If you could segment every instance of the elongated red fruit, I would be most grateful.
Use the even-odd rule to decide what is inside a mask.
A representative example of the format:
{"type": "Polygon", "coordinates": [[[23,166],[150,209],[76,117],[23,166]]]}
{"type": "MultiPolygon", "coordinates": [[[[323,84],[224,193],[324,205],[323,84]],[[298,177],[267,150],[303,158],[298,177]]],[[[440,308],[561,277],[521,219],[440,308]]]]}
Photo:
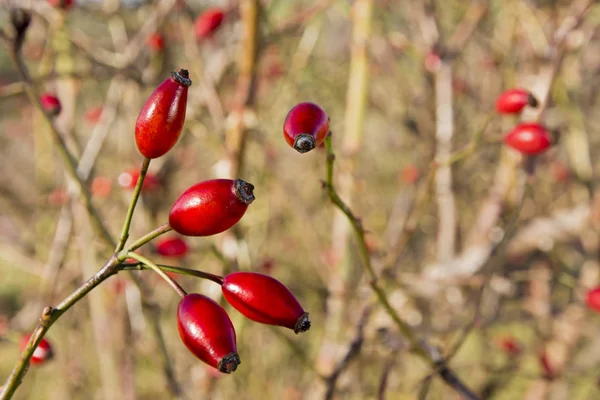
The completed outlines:
{"type": "Polygon", "coordinates": [[[43,108],[49,115],[54,116],[59,115],[62,109],[60,100],[54,95],[50,93],[45,93],[40,96],[40,100],[43,108]]]}
{"type": "Polygon", "coordinates": [[[293,329],[295,333],[307,331],[310,327],[308,315],[288,288],[277,280],[267,275],[251,272],[235,272],[223,277],[222,291],[225,298],[232,306],[246,317],[254,321],[271,325],[281,326],[293,329]]]}
{"type": "Polygon", "coordinates": [[[588,291],[586,295],[586,303],[588,307],[596,312],[600,312],[600,286],[599,286],[588,291]]]}
{"type": "MultiPolygon", "coordinates": [[[[53,349],[49,341],[43,338],[39,344],[36,348],[29,362],[33,365],[39,365],[44,363],[48,361],[54,357],[53,349]]],[[[21,339],[20,346],[21,352],[26,348],[32,334],[27,334],[21,339]]]]}
{"type": "Polygon", "coordinates": [[[138,117],[135,128],[136,144],[141,154],[150,159],[157,158],[168,152],[176,143],[182,131],[186,113],[188,89],[192,82],[189,78],[188,70],[182,69],[178,72],[173,72],[170,77],[160,84],[150,96],[143,107],[138,117]]]}
{"type": "Polygon", "coordinates": [[[202,361],[224,373],[230,373],[236,370],[240,363],[240,359],[237,353],[236,336],[233,325],[225,310],[213,300],[201,294],[191,293],[182,298],[179,304],[177,317],[180,336],[183,342],[190,351],[202,361]]]}
{"type": "Polygon", "coordinates": [[[173,230],[185,236],[210,236],[225,231],[237,223],[245,213],[249,204],[255,199],[253,192],[254,186],[240,179],[233,180],[227,179],[215,179],[198,183],[184,192],[174,204],[169,214],[169,223],[173,230]]]}
{"type": "Polygon", "coordinates": [[[305,153],[320,145],[325,139],[329,131],[329,118],[323,109],[314,103],[304,102],[296,105],[289,111],[285,119],[283,127],[284,138],[288,144],[300,153],[305,153]]]}
{"type": "Polygon", "coordinates": [[[504,139],[505,144],[522,153],[528,155],[533,155],[541,153],[548,149],[551,144],[551,138],[549,132],[541,125],[537,123],[523,123],[518,125],[515,129],[507,134],[504,139]]]}
{"type": "Polygon", "coordinates": [[[196,18],[194,25],[195,25],[195,32],[197,40],[201,40],[209,37],[213,35],[222,23],[225,15],[222,9],[218,8],[212,8],[206,10],[196,18]]]}
{"type": "Polygon", "coordinates": [[[158,241],[156,248],[157,253],[163,256],[170,257],[183,257],[189,252],[189,248],[185,240],[181,238],[177,237],[171,238],[165,238],[158,241]]]}
{"type": "Polygon", "coordinates": [[[523,108],[527,105],[535,108],[538,104],[537,99],[528,91],[523,89],[515,88],[516,89],[511,89],[504,92],[497,98],[496,107],[497,112],[504,114],[512,114],[521,112],[523,108]]]}

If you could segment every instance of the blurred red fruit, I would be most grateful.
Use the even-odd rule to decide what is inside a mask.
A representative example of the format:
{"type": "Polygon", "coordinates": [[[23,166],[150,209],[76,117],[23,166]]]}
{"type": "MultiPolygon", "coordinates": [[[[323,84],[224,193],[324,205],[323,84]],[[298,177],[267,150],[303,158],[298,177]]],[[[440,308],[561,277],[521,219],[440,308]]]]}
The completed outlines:
{"type": "Polygon", "coordinates": [[[66,10],[70,8],[74,5],[75,5],[75,0],[48,0],[48,2],[52,7],[65,9],[66,10]]]}
{"type": "Polygon", "coordinates": [[[402,181],[408,184],[411,184],[416,183],[420,176],[420,172],[418,168],[418,167],[413,164],[409,164],[409,165],[403,168],[401,172],[402,181]]]}
{"type": "Polygon", "coordinates": [[[504,92],[497,98],[496,107],[497,112],[503,114],[512,114],[521,112],[526,105],[530,105],[532,107],[536,107],[538,103],[537,99],[527,90],[515,88],[517,89],[511,89],[504,92]]]}
{"type": "Polygon", "coordinates": [[[197,40],[201,40],[212,36],[222,23],[224,19],[225,14],[223,10],[219,8],[213,8],[206,10],[196,18],[194,25],[195,25],[195,31],[197,40]]]}
{"type": "Polygon", "coordinates": [[[598,286],[588,291],[586,295],[586,303],[588,307],[589,308],[594,311],[600,313],[600,286],[598,286]]]}
{"type": "Polygon", "coordinates": [[[521,344],[513,336],[507,336],[500,339],[498,343],[499,347],[506,353],[511,356],[517,356],[521,354],[523,350],[521,344]]]}
{"type": "Polygon", "coordinates": [[[54,116],[58,115],[62,108],[61,104],[58,98],[54,95],[50,93],[45,93],[41,95],[40,100],[43,108],[49,115],[54,116]]]}
{"type": "Polygon", "coordinates": [[[505,144],[522,153],[528,155],[532,155],[539,154],[547,150],[551,145],[551,138],[549,132],[541,125],[537,123],[521,123],[505,136],[504,139],[505,144]]]}
{"type": "Polygon", "coordinates": [[[161,52],[164,50],[164,41],[163,36],[159,33],[155,32],[149,37],[147,41],[147,45],[149,49],[156,53],[161,52]]]}
{"type": "Polygon", "coordinates": [[[172,238],[164,238],[158,241],[156,248],[157,253],[163,256],[170,257],[182,257],[188,254],[189,248],[185,240],[178,237],[172,238]]]}
{"type": "MultiPolygon", "coordinates": [[[[33,365],[39,365],[53,358],[53,350],[51,345],[49,341],[43,338],[35,350],[29,362],[33,365]]],[[[20,345],[20,349],[22,352],[26,348],[32,334],[27,334],[21,340],[20,345]]]]}
{"type": "MultiPolygon", "coordinates": [[[[120,174],[118,178],[118,182],[120,186],[126,189],[134,189],[138,181],[140,175],[139,170],[131,169],[120,174]]],[[[147,173],[142,186],[142,191],[151,191],[155,190],[160,187],[161,184],[159,179],[155,174],[147,173]]]]}
{"type": "Polygon", "coordinates": [[[93,179],[91,186],[91,192],[93,196],[100,198],[106,198],[111,195],[112,187],[112,183],[110,179],[106,177],[97,177],[93,179]]]}
{"type": "Polygon", "coordinates": [[[95,124],[99,122],[103,109],[103,108],[99,106],[97,107],[93,107],[88,109],[84,114],[84,120],[89,123],[91,124],[95,124]]]}
{"type": "Polygon", "coordinates": [[[539,355],[539,359],[540,365],[543,371],[544,375],[545,378],[551,380],[557,377],[557,372],[551,362],[547,353],[545,351],[539,355]]]}

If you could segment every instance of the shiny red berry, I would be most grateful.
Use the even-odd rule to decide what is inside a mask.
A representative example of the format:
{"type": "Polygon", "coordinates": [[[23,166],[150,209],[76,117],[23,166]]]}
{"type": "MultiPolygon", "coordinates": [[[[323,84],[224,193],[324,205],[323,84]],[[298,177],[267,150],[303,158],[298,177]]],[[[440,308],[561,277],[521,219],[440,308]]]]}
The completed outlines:
{"type": "Polygon", "coordinates": [[[40,100],[43,108],[49,115],[54,116],[58,115],[61,111],[62,107],[59,99],[54,95],[49,93],[45,93],[41,95],[40,100]]]}
{"type": "Polygon", "coordinates": [[[224,231],[230,228],[240,220],[246,211],[248,206],[255,198],[253,194],[254,186],[239,179],[234,180],[226,179],[216,179],[198,183],[184,192],[174,204],[169,214],[169,222],[174,231],[186,236],[210,236],[224,231]]]}
{"type": "Polygon", "coordinates": [[[170,257],[181,257],[185,256],[189,252],[189,248],[185,240],[181,238],[177,237],[171,238],[166,238],[159,240],[156,245],[156,249],[157,253],[163,256],[170,257]]]}
{"type": "Polygon", "coordinates": [[[323,109],[314,103],[304,102],[296,105],[289,111],[285,119],[283,129],[284,137],[289,145],[301,153],[305,153],[320,145],[325,139],[329,131],[329,118],[323,109]]]}
{"type": "Polygon", "coordinates": [[[66,10],[70,8],[74,5],[75,5],[75,0],[48,0],[48,2],[52,7],[65,9],[66,10]]]}
{"type": "Polygon", "coordinates": [[[588,291],[586,295],[586,303],[588,307],[589,308],[594,311],[600,313],[600,286],[598,286],[588,291]]]}
{"type": "Polygon", "coordinates": [[[195,25],[195,31],[197,40],[201,40],[208,37],[212,36],[222,23],[224,19],[225,14],[223,10],[219,8],[212,8],[206,10],[196,18],[194,25],[195,25]]]}
{"type": "MultiPolygon", "coordinates": [[[[131,169],[120,174],[118,178],[118,182],[120,186],[126,189],[134,189],[138,181],[140,174],[139,170],[135,169],[131,169]]],[[[144,181],[142,185],[142,190],[149,192],[158,189],[161,185],[160,179],[155,175],[148,172],[145,177],[144,181]]]]}
{"type": "Polygon", "coordinates": [[[498,113],[507,114],[512,114],[521,112],[523,108],[527,105],[535,108],[538,104],[537,99],[527,90],[517,88],[515,89],[511,89],[504,92],[497,98],[496,105],[496,109],[498,113]]]}
{"type": "Polygon", "coordinates": [[[518,125],[515,129],[507,134],[504,139],[505,144],[522,153],[528,155],[533,155],[542,153],[551,146],[551,138],[549,132],[541,125],[537,123],[523,123],[518,125]]]}
{"type": "Polygon", "coordinates": [[[183,342],[190,351],[202,361],[224,373],[230,373],[236,370],[240,363],[240,359],[237,353],[236,336],[233,325],[225,310],[215,301],[201,294],[191,293],[182,298],[179,304],[177,317],[179,334],[183,342]]]}
{"type": "Polygon", "coordinates": [[[304,332],[310,328],[310,323],[308,315],[288,288],[277,280],[267,275],[253,272],[235,272],[223,277],[222,291],[225,298],[232,306],[246,317],[254,321],[266,324],[286,327],[294,330],[295,333],[304,332]]]}
{"type": "Polygon", "coordinates": [[[156,53],[161,52],[164,50],[164,40],[163,36],[159,33],[155,32],[148,38],[147,42],[146,42],[149,49],[156,53]]]}
{"type": "MultiPolygon", "coordinates": [[[[44,363],[48,361],[54,356],[53,349],[49,341],[43,338],[35,350],[29,362],[33,365],[39,365],[44,363]]],[[[22,351],[26,348],[32,334],[27,334],[21,339],[20,346],[20,350],[22,351]]]]}
{"type": "Polygon", "coordinates": [[[178,72],[173,72],[170,77],[160,84],[150,96],[143,107],[138,117],[135,128],[136,144],[141,154],[148,158],[157,158],[168,152],[176,143],[182,131],[186,113],[188,89],[191,84],[187,70],[182,69],[178,72]]]}

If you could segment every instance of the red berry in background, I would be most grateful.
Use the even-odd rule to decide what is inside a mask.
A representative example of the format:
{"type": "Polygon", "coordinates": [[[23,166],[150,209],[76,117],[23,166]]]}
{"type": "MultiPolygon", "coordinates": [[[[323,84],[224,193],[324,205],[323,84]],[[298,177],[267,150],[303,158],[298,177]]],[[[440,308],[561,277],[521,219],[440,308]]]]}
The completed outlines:
{"type": "Polygon", "coordinates": [[[109,178],[100,176],[93,179],[91,186],[91,192],[93,196],[100,198],[106,198],[111,195],[112,187],[112,183],[109,178]]]}
{"type": "Polygon", "coordinates": [[[58,115],[61,111],[62,107],[59,99],[54,95],[49,93],[45,93],[41,95],[40,100],[43,108],[49,115],[54,116],[58,115]]]}
{"type": "Polygon", "coordinates": [[[93,107],[85,111],[84,116],[83,116],[85,121],[91,124],[95,124],[99,122],[103,109],[103,108],[99,106],[97,107],[93,107]]]}
{"type": "MultiPolygon", "coordinates": [[[[33,365],[39,365],[45,362],[50,360],[53,356],[53,350],[51,345],[49,341],[43,338],[35,350],[29,362],[33,365]]],[[[26,348],[32,334],[27,334],[21,339],[20,346],[20,350],[22,351],[26,348]]]]}
{"type": "Polygon", "coordinates": [[[586,297],[586,303],[588,307],[589,308],[594,311],[600,313],[600,286],[597,287],[592,289],[587,292],[586,297]]]}
{"type": "Polygon", "coordinates": [[[136,144],[141,154],[150,159],[160,157],[169,151],[176,143],[182,131],[186,113],[188,89],[192,82],[189,78],[189,74],[187,70],[182,69],[178,72],[173,72],[170,77],[160,84],[150,96],[143,107],[138,117],[135,128],[136,144]]]}
{"type": "Polygon", "coordinates": [[[147,41],[147,45],[149,49],[156,53],[161,52],[164,50],[164,40],[163,36],[159,33],[156,32],[151,35],[150,36],[147,41]]]}
{"type": "Polygon", "coordinates": [[[227,179],[215,179],[198,183],[184,192],[174,204],[169,214],[169,223],[173,230],[185,236],[208,236],[223,232],[237,223],[245,213],[249,205],[255,199],[253,192],[254,186],[240,179],[233,180],[227,179]]]}
{"type": "Polygon", "coordinates": [[[225,14],[223,10],[219,8],[212,8],[206,10],[196,18],[194,25],[195,27],[195,32],[197,40],[201,40],[212,36],[222,23],[224,19],[225,14]]]}
{"type": "MultiPolygon", "coordinates": [[[[118,178],[118,182],[120,186],[126,189],[134,189],[138,181],[140,174],[139,170],[135,169],[131,169],[120,174],[118,178]]],[[[161,183],[159,179],[155,174],[147,173],[143,182],[142,187],[142,191],[151,191],[155,190],[160,187],[161,183]]]]}
{"type": "Polygon", "coordinates": [[[223,277],[222,291],[225,298],[232,306],[246,317],[254,321],[266,324],[286,327],[294,330],[295,333],[304,332],[310,328],[310,323],[308,315],[288,288],[277,280],[267,275],[253,272],[235,272],[223,277]]]}
{"type": "Polygon", "coordinates": [[[500,348],[506,353],[511,356],[517,356],[521,354],[523,350],[521,345],[518,340],[511,336],[507,336],[500,339],[498,343],[500,348]]]}
{"type": "Polygon", "coordinates": [[[545,351],[539,355],[539,359],[540,365],[543,371],[544,375],[545,378],[551,380],[557,377],[557,372],[555,368],[552,364],[548,355],[545,351]]]}
{"type": "Polygon", "coordinates": [[[537,123],[521,123],[505,136],[504,139],[505,144],[522,153],[528,155],[533,155],[542,153],[551,146],[551,137],[548,131],[541,125],[537,123]]]}
{"type": "Polygon", "coordinates": [[[283,127],[284,138],[289,145],[301,153],[305,153],[320,145],[325,139],[329,132],[329,118],[323,109],[314,103],[304,102],[296,105],[289,111],[285,119],[283,127]]]}
{"type": "Polygon", "coordinates": [[[403,168],[401,172],[401,178],[404,183],[411,184],[417,182],[420,176],[420,172],[417,166],[413,164],[409,164],[409,165],[403,168]]]}
{"type": "Polygon", "coordinates": [[[185,240],[181,238],[177,237],[171,238],[164,238],[158,241],[156,245],[156,249],[157,253],[163,256],[170,257],[183,257],[189,252],[189,248],[185,240]]]}
{"type": "Polygon", "coordinates": [[[215,301],[203,295],[192,293],[183,297],[179,303],[177,316],[178,328],[182,341],[191,352],[202,361],[224,373],[230,373],[236,370],[240,363],[240,359],[237,353],[236,336],[233,325],[225,310],[215,301]]]}
{"type": "Polygon", "coordinates": [[[523,108],[527,105],[535,108],[538,104],[537,99],[527,90],[517,88],[515,89],[511,89],[504,92],[497,98],[496,107],[497,112],[503,114],[512,114],[521,112],[523,108]]]}
{"type": "Polygon", "coordinates": [[[441,65],[441,58],[440,54],[436,51],[431,50],[425,57],[424,62],[424,66],[427,71],[431,73],[435,73],[440,69],[441,65]]]}
{"type": "Polygon", "coordinates": [[[75,5],[76,0],[48,0],[48,2],[52,7],[65,9],[66,10],[70,8],[74,5],[75,5]]]}

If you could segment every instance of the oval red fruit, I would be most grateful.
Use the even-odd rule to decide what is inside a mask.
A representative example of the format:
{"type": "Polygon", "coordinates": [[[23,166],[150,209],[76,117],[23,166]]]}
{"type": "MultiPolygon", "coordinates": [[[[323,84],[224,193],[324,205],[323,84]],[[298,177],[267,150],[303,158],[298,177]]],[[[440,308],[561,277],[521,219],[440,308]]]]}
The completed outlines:
{"type": "Polygon", "coordinates": [[[161,52],[164,50],[164,40],[163,36],[159,33],[155,32],[156,33],[151,34],[146,42],[149,49],[156,53],[161,52]]]}
{"type": "Polygon", "coordinates": [[[518,125],[515,129],[507,134],[504,138],[504,143],[523,154],[532,155],[542,153],[550,147],[551,143],[551,138],[549,132],[541,125],[537,123],[523,123],[518,125]]]}
{"type": "Polygon", "coordinates": [[[202,361],[224,373],[230,373],[236,370],[240,363],[240,359],[237,353],[236,336],[233,325],[225,310],[213,300],[203,295],[192,293],[183,297],[179,303],[177,316],[178,328],[182,341],[191,352],[202,361]]]}
{"type": "Polygon", "coordinates": [[[40,101],[43,108],[49,115],[54,116],[58,115],[61,111],[62,107],[59,99],[54,95],[50,93],[45,93],[40,96],[40,101]]]}
{"type": "Polygon", "coordinates": [[[222,23],[225,15],[222,9],[218,8],[212,8],[206,10],[196,18],[194,25],[195,25],[195,31],[197,40],[201,40],[208,37],[212,36],[222,23]]]}
{"type": "Polygon", "coordinates": [[[141,154],[148,158],[157,158],[168,152],[176,143],[182,131],[186,113],[188,89],[191,84],[187,70],[182,69],[178,72],[173,72],[170,77],[160,84],[150,96],[143,107],[138,117],[135,128],[136,144],[141,154]]]}
{"type": "Polygon", "coordinates": [[[246,317],[254,321],[266,324],[286,327],[292,329],[297,333],[307,331],[310,327],[308,315],[288,288],[277,280],[267,275],[251,272],[235,272],[223,277],[222,291],[225,298],[232,306],[246,317]]]}
{"type": "Polygon", "coordinates": [[[172,238],[166,238],[162,239],[157,243],[156,248],[157,253],[163,256],[170,257],[181,257],[185,256],[189,252],[189,247],[184,239],[177,237],[172,238]]]}
{"type": "Polygon", "coordinates": [[[600,312],[600,286],[599,286],[588,291],[586,295],[586,303],[588,307],[596,312],[600,312]]]}
{"type": "Polygon", "coordinates": [[[504,114],[512,114],[521,112],[523,108],[527,105],[534,107],[538,105],[537,99],[527,90],[517,88],[515,89],[511,89],[504,92],[497,98],[496,107],[497,112],[504,114]]]}
{"type": "MultiPolygon", "coordinates": [[[[33,365],[39,365],[44,363],[52,358],[54,354],[53,349],[49,341],[43,338],[35,350],[29,362],[33,365]]],[[[31,337],[31,334],[27,334],[21,339],[20,346],[21,351],[25,350],[29,341],[31,337]]]]}
{"type": "Polygon", "coordinates": [[[253,192],[254,186],[239,179],[234,180],[226,179],[216,179],[198,183],[184,192],[174,204],[169,214],[169,222],[174,231],[186,236],[210,236],[225,231],[237,223],[245,213],[249,204],[255,199],[253,192]]]}
{"type": "Polygon", "coordinates": [[[289,145],[301,153],[305,153],[320,145],[325,139],[329,132],[329,118],[323,109],[314,103],[306,102],[298,104],[291,109],[286,116],[283,127],[284,138],[289,145]]]}

